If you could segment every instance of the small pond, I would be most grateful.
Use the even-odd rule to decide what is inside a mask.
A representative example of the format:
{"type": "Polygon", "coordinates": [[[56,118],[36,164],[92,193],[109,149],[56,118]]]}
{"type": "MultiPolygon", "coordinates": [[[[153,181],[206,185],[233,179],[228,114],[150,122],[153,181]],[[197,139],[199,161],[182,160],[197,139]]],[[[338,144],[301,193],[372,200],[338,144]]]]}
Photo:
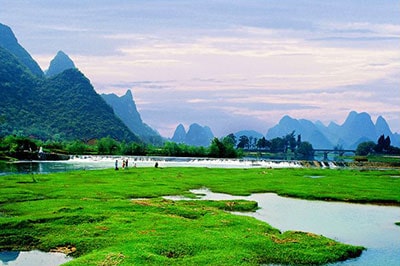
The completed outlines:
{"type": "Polygon", "coordinates": [[[48,253],[35,250],[32,251],[10,251],[0,252],[0,265],[17,266],[15,265],[24,266],[55,266],[60,265],[69,261],[73,259],[61,253],[51,252],[48,253]]]}
{"type": "MultiPolygon", "coordinates": [[[[367,248],[359,258],[338,263],[332,265],[383,265],[388,266],[400,265],[400,226],[396,226],[395,222],[400,221],[400,207],[345,203],[335,202],[313,201],[282,197],[272,193],[267,193],[253,194],[247,197],[239,196],[233,196],[226,194],[214,193],[206,189],[191,190],[191,192],[201,195],[201,199],[214,200],[221,200],[244,199],[257,201],[260,209],[253,213],[235,213],[235,214],[251,216],[266,222],[272,226],[282,231],[295,230],[309,232],[325,236],[343,243],[363,246],[367,248]]],[[[185,198],[177,197],[165,197],[176,200],[185,198]]]]}

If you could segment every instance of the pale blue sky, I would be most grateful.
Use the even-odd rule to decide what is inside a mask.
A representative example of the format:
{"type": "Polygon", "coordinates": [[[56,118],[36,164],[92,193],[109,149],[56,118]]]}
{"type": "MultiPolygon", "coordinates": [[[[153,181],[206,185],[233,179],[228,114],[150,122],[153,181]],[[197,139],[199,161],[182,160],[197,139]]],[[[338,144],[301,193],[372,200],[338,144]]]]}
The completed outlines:
{"type": "Polygon", "coordinates": [[[212,1],[104,1],[75,0],[71,1],[43,0],[33,1],[10,1],[0,0],[0,22],[11,27],[20,42],[45,70],[58,50],[63,50],[72,58],[77,66],[90,80],[99,93],[115,93],[122,96],[127,89],[131,89],[143,120],[169,138],[178,124],[188,125],[195,122],[209,126],[218,137],[243,129],[254,129],[264,134],[285,115],[327,123],[331,121],[341,124],[351,110],[370,113],[374,120],[379,115],[385,116],[393,131],[400,131],[400,0],[353,0],[320,1],[302,0],[230,1],[226,0],[212,1]]]}

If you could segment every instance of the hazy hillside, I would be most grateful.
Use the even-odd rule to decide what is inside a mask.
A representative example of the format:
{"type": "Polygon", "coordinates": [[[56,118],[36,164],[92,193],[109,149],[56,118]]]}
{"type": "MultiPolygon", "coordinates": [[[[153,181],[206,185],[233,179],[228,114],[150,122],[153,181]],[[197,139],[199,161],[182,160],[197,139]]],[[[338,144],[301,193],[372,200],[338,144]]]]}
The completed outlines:
{"type": "Polygon", "coordinates": [[[184,143],[185,141],[186,135],[186,131],[183,125],[181,124],[179,124],[175,130],[173,136],[171,140],[174,142],[179,143],[184,143]]]}
{"type": "Polygon", "coordinates": [[[326,126],[319,122],[314,123],[308,120],[302,119],[298,120],[287,116],[283,117],[278,124],[267,131],[267,139],[271,139],[277,137],[281,137],[293,131],[302,136],[302,140],[310,142],[314,148],[332,148],[335,146],[339,145],[347,149],[356,149],[359,143],[366,141],[377,141],[379,136],[383,134],[390,137],[393,146],[400,146],[400,140],[398,134],[393,134],[384,118],[380,116],[374,125],[369,114],[364,112],[360,113],[353,111],[351,111],[343,124],[339,125],[332,123],[326,126]]]}
{"type": "Polygon", "coordinates": [[[75,68],[75,64],[74,63],[69,57],[69,56],[62,51],[59,51],[56,56],[52,59],[50,63],[49,68],[46,72],[46,76],[51,77],[61,73],[66,70],[68,69],[75,68]]]}
{"type": "Polygon", "coordinates": [[[212,140],[214,136],[211,130],[208,126],[201,126],[196,123],[192,123],[194,124],[191,124],[188,131],[186,133],[186,131],[182,124],[178,125],[171,140],[178,143],[183,143],[188,145],[197,146],[202,146],[206,147],[210,145],[212,140]]]}
{"type": "Polygon", "coordinates": [[[143,122],[139,112],[138,111],[131,92],[130,90],[127,90],[126,94],[120,97],[114,94],[101,94],[102,98],[112,107],[115,113],[125,124],[129,129],[140,137],[143,141],[155,144],[159,144],[163,141],[159,133],[154,130],[143,122]]]}
{"type": "Polygon", "coordinates": [[[288,116],[284,116],[277,125],[273,127],[267,132],[266,137],[268,139],[272,139],[278,137],[282,137],[294,131],[295,131],[296,135],[301,135],[302,141],[307,141],[311,143],[314,148],[320,148],[333,147],[333,145],[324,134],[323,135],[317,126],[310,121],[303,119],[298,120],[292,118],[288,116]]]}

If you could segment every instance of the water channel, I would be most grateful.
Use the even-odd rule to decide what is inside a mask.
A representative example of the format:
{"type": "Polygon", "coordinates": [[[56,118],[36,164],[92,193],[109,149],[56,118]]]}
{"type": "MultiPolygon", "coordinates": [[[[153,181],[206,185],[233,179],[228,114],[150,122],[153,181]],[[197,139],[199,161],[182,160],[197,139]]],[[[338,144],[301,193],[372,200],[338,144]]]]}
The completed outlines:
{"type": "MultiPolygon", "coordinates": [[[[400,207],[345,203],[335,202],[313,201],[282,197],[272,193],[267,193],[253,194],[247,197],[241,196],[234,196],[226,194],[214,193],[206,189],[191,190],[191,192],[196,194],[201,195],[200,199],[211,200],[223,200],[244,199],[257,201],[260,209],[253,213],[234,213],[240,215],[246,215],[264,221],[283,232],[289,230],[309,232],[325,236],[340,242],[353,245],[363,246],[367,248],[359,258],[333,264],[332,265],[374,265],[396,266],[400,265],[400,226],[395,225],[395,222],[400,221],[400,207]]],[[[165,197],[173,200],[186,199],[179,197],[165,197]]]]}

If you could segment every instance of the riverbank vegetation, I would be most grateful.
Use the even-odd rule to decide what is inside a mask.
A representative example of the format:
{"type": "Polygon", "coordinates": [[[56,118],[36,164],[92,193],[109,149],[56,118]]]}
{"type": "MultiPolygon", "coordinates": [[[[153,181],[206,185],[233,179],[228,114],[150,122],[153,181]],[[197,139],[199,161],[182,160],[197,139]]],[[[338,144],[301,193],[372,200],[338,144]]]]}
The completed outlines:
{"type": "MultiPolygon", "coordinates": [[[[278,137],[271,140],[266,140],[265,137],[258,139],[245,136],[237,138],[233,133],[221,138],[214,138],[208,147],[196,146],[192,146],[185,144],[166,141],[158,146],[141,142],[133,142],[117,141],[111,137],[107,137],[85,141],[77,140],[63,140],[55,136],[53,140],[42,140],[31,137],[27,137],[20,135],[12,135],[0,137],[0,161],[25,160],[38,160],[40,147],[45,154],[53,160],[70,158],[65,155],[122,155],[155,156],[194,157],[230,158],[252,157],[256,158],[290,160],[313,160],[315,152],[312,145],[308,142],[301,140],[301,135],[296,136],[294,131],[282,137],[278,137]]],[[[390,145],[390,138],[383,135],[378,140],[376,144],[371,141],[360,143],[356,151],[356,156],[344,157],[343,150],[340,146],[332,148],[338,159],[348,160],[353,158],[357,161],[368,161],[390,163],[400,165],[400,148],[394,147],[390,145]]]]}
{"type": "Polygon", "coordinates": [[[220,265],[257,265],[265,263],[288,264],[322,264],[359,256],[363,248],[346,245],[311,233],[291,232],[281,233],[267,224],[252,218],[233,215],[224,211],[251,211],[258,207],[255,202],[241,201],[173,201],[161,198],[166,195],[181,195],[193,197],[189,189],[205,187],[217,192],[239,195],[262,192],[275,192],[281,195],[313,199],[400,205],[399,180],[397,171],[370,171],[315,169],[219,169],[197,168],[131,168],[124,170],[78,171],[45,175],[17,175],[3,176],[0,191],[0,250],[21,249],[62,250],[76,257],[67,265],[129,265],[148,264],[201,265],[207,264],[220,265]]]}
{"type": "Polygon", "coordinates": [[[185,144],[166,141],[161,145],[157,146],[140,142],[130,142],[118,141],[110,137],[107,137],[85,141],[77,140],[63,140],[59,137],[54,140],[43,140],[17,135],[11,135],[0,138],[0,160],[35,160],[39,159],[39,149],[48,154],[59,154],[60,159],[65,158],[61,155],[130,155],[192,157],[233,158],[238,158],[244,155],[244,150],[256,152],[263,150],[275,155],[275,159],[289,158],[298,159],[309,159],[313,157],[313,149],[311,144],[307,142],[302,142],[299,134],[296,141],[294,131],[281,138],[275,138],[270,141],[265,139],[264,137],[259,140],[242,136],[237,140],[233,133],[221,138],[213,138],[208,147],[196,146],[192,146],[185,144]]]}
{"type": "Polygon", "coordinates": [[[162,156],[191,157],[202,157],[235,158],[240,157],[242,153],[240,149],[235,149],[234,145],[231,139],[226,137],[220,139],[214,138],[209,147],[190,146],[185,144],[166,141],[163,145],[158,146],[137,142],[120,142],[110,137],[103,138],[86,142],[78,140],[70,141],[64,140],[54,141],[50,140],[44,141],[32,138],[20,136],[9,135],[0,139],[0,160],[6,161],[13,160],[27,160],[38,159],[38,152],[41,147],[46,154],[73,155],[117,155],[162,156]]]}

